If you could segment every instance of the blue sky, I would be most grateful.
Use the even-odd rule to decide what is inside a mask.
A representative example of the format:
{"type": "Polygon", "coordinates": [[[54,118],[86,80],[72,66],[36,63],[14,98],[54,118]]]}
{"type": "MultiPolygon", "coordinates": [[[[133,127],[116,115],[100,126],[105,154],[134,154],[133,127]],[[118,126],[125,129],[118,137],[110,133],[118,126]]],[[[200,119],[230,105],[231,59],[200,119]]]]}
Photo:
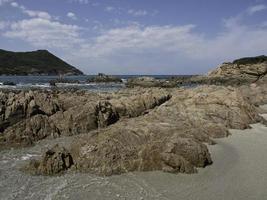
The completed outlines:
{"type": "Polygon", "coordinates": [[[203,74],[225,61],[231,61],[235,58],[267,54],[267,0],[261,0],[125,0],[0,0],[0,48],[15,51],[27,51],[39,49],[46,49],[60,57],[88,74],[95,74],[99,72],[111,74],[203,74]]]}

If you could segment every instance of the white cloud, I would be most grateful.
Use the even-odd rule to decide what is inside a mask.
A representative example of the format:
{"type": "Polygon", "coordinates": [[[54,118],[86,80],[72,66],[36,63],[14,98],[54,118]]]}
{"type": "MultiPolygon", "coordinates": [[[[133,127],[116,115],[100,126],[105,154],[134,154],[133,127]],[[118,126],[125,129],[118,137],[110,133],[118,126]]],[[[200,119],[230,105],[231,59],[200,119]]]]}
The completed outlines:
{"type": "Polygon", "coordinates": [[[89,2],[89,0],[70,0],[70,2],[78,3],[83,4],[88,4],[89,2]]]}
{"type": "MultiPolygon", "coordinates": [[[[176,25],[160,26],[144,26],[137,23],[133,25],[126,25],[115,19],[114,23],[120,23],[120,28],[105,29],[100,22],[94,22],[95,28],[100,34],[94,37],[81,37],[82,28],[74,25],[69,25],[54,21],[54,18],[47,18],[36,15],[35,18],[14,22],[9,25],[0,22],[0,29],[8,30],[4,32],[4,37],[19,39],[23,40],[39,48],[54,48],[64,50],[64,57],[78,65],[90,66],[95,66],[95,70],[103,71],[111,73],[151,73],[162,74],[167,72],[180,73],[197,73],[202,72],[224,61],[230,61],[239,57],[267,54],[267,49],[266,45],[267,37],[267,24],[263,22],[257,25],[246,25],[245,20],[250,15],[245,11],[238,15],[224,20],[224,25],[223,30],[217,33],[217,35],[207,37],[195,29],[195,25],[189,24],[181,26],[176,25]],[[191,72],[188,67],[191,66],[191,72]]],[[[84,68],[87,73],[88,69],[84,68]]]]}
{"type": "Polygon", "coordinates": [[[256,6],[249,7],[247,11],[249,15],[253,15],[254,13],[262,11],[267,9],[267,6],[263,4],[258,4],[260,5],[254,5],[256,6]]]}
{"type": "Polygon", "coordinates": [[[128,14],[138,17],[139,16],[145,16],[149,14],[146,10],[136,10],[130,9],[129,11],[128,9],[128,14]]]}
{"type": "Polygon", "coordinates": [[[76,20],[77,19],[76,14],[72,12],[68,12],[67,15],[67,17],[71,18],[72,20],[76,20]]]}
{"type": "Polygon", "coordinates": [[[31,17],[35,17],[49,20],[52,18],[50,14],[46,12],[42,11],[26,10],[27,9],[23,10],[24,13],[31,17]]]}
{"type": "Polygon", "coordinates": [[[19,4],[16,2],[11,2],[10,6],[11,5],[13,7],[19,7],[19,4]]]}
{"type": "Polygon", "coordinates": [[[120,65],[127,67],[128,73],[150,73],[163,73],[167,71],[172,71],[181,72],[181,67],[185,66],[184,72],[193,73],[198,73],[209,68],[214,68],[216,65],[225,61],[230,61],[239,57],[261,55],[267,53],[266,40],[267,42],[267,29],[261,26],[253,27],[242,24],[236,23],[235,26],[228,26],[215,37],[206,37],[196,31],[194,25],[176,26],[150,26],[144,27],[140,25],[132,26],[121,28],[111,29],[103,32],[92,40],[86,42],[81,45],[78,51],[74,52],[74,57],[80,61],[83,59],[90,63],[107,70],[113,70],[114,73],[119,73],[124,68],[119,68],[120,65]],[[115,68],[111,69],[105,68],[105,64],[115,68]],[[193,69],[186,68],[187,64],[193,69]]]}
{"type": "Polygon", "coordinates": [[[44,11],[32,10],[28,9],[24,6],[19,4],[16,2],[12,2],[10,5],[15,8],[17,8],[21,10],[22,12],[23,13],[29,16],[30,17],[35,17],[49,20],[52,19],[52,16],[48,13],[44,11]]]}
{"type": "Polygon", "coordinates": [[[79,35],[80,27],[73,25],[68,25],[46,19],[40,18],[34,18],[32,19],[23,20],[16,22],[12,23],[10,30],[6,31],[4,34],[5,37],[16,39],[15,38],[24,40],[28,42],[33,46],[46,48],[47,47],[61,48],[63,49],[70,48],[75,45],[80,44],[82,40],[79,35]]]}
{"type": "Polygon", "coordinates": [[[77,3],[83,5],[89,4],[94,7],[100,6],[102,4],[98,2],[95,2],[87,0],[69,0],[70,3],[77,3]]]}
{"type": "Polygon", "coordinates": [[[133,26],[122,28],[112,29],[95,38],[93,43],[86,44],[82,45],[82,51],[86,52],[90,52],[90,54],[85,56],[95,57],[99,57],[127,50],[127,51],[140,52],[150,50],[170,51],[177,50],[177,48],[181,48],[185,51],[192,46],[190,40],[196,41],[194,37],[190,32],[194,27],[193,25],[187,25],[185,26],[179,26],[175,27],[169,26],[152,26],[143,28],[140,26],[133,26]]]}
{"type": "Polygon", "coordinates": [[[114,11],[115,9],[115,7],[110,6],[106,6],[108,7],[105,7],[105,11],[110,12],[114,11]]]}

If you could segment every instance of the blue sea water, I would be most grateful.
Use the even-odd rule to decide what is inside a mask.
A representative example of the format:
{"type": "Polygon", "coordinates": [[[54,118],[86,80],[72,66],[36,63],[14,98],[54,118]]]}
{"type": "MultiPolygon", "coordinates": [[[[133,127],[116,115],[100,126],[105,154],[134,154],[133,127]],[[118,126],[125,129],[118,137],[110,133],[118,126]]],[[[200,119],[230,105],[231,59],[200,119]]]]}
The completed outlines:
{"type": "MultiPolygon", "coordinates": [[[[47,89],[51,88],[50,84],[48,83],[52,80],[54,80],[60,78],[57,76],[0,76],[0,88],[15,89],[21,89],[42,88],[47,89]],[[8,81],[12,82],[16,84],[16,86],[10,86],[2,85],[2,83],[8,81]]],[[[115,91],[117,90],[125,87],[125,83],[129,78],[140,77],[145,75],[115,75],[118,77],[122,79],[124,83],[86,83],[86,80],[92,77],[94,75],[84,75],[82,76],[67,76],[63,78],[65,79],[76,80],[80,81],[81,84],[58,84],[57,86],[60,88],[72,88],[88,90],[93,91],[115,91]]],[[[149,75],[149,77],[153,77],[159,79],[166,79],[174,76],[176,75],[149,75]]]]}

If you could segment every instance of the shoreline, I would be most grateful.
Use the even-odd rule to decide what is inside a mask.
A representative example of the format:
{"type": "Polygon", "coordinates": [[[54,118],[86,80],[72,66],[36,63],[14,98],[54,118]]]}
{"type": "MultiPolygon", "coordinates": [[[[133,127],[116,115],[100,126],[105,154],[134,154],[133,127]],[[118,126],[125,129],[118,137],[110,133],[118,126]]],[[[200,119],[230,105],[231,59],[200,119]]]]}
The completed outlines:
{"type": "MultiPolygon", "coordinates": [[[[132,172],[120,175],[116,175],[108,177],[100,177],[90,174],[76,173],[70,172],[62,176],[33,176],[17,171],[19,166],[26,162],[36,153],[38,148],[45,148],[45,141],[40,141],[41,147],[37,145],[20,151],[25,152],[18,157],[15,152],[20,152],[19,148],[11,152],[5,151],[10,156],[10,160],[4,163],[2,159],[0,174],[1,180],[5,180],[5,183],[0,181],[0,197],[4,199],[11,199],[15,196],[19,199],[57,199],[64,196],[67,199],[99,199],[103,200],[108,199],[155,199],[160,200],[191,199],[208,200],[216,199],[220,200],[227,199],[245,200],[258,199],[264,199],[267,194],[265,188],[267,181],[264,177],[267,177],[267,159],[263,156],[267,149],[267,127],[261,124],[251,124],[252,129],[240,130],[229,130],[233,134],[225,138],[216,139],[217,144],[208,146],[213,160],[213,164],[204,168],[198,168],[198,173],[189,175],[183,174],[173,174],[156,171],[148,172],[132,172]]],[[[58,138],[58,143],[65,138],[58,138]]]]}
{"type": "MultiPolygon", "coordinates": [[[[228,128],[243,129],[248,128],[250,123],[265,122],[259,115],[259,111],[247,97],[255,88],[248,87],[240,88],[229,88],[221,86],[201,86],[193,89],[174,89],[170,90],[153,88],[147,89],[126,89],[116,93],[108,94],[78,93],[57,93],[35,92],[12,94],[2,94],[2,98],[8,103],[3,107],[6,111],[3,115],[9,124],[7,128],[3,123],[3,134],[0,139],[4,147],[20,147],[31,145],[45,138],[53,139],[64,136],[80,135],[73,142],[70,148],[65,148],[63,143],[60,148],[52,149],[52,152],[59,151],[53,155],[65,153],[71,156],[73,162],[69,167],[56,168],[61,161],[57,159],[43,157],[25,166],[29,173],[48,175],[64,173],[70,168],[103,176],[124,173],[134,171],[151,171],[160,170],[175,173],[195,173],[199,167],[204,167],[213,163],[206,145],[213,143],[213,138],[226,137],[229,133],[228,128]],[[51,163],[55,169],[50,170],[51,163]],[[151,150],[154,154],[150,155],[151,150]]],[[[260,103],[260,97],[252,96],[254,101],[260,103]]],[[[44,152],[43,156],[50,155],[44,152]]],[[[263,86],[256,89],[263,89],[263,86]]]]}

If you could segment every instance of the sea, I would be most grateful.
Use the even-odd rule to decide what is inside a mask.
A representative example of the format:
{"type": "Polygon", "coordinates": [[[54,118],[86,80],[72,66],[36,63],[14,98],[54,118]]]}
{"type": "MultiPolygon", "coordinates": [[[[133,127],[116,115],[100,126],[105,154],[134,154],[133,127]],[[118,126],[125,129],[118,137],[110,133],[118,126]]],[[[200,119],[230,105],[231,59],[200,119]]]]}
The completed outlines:
{"type": "MultiPolygon", "coordinates": [[[[16,90],[31,89],[48,89],[52,88],[49,83],[51,81],[60,78],[57,76],[0,76],[0,89],[12,89],[16,90]],[[16,85],[12,86],[8,85],[3,85],[3,82],[8,82],[6,81],[15,83],[16,85]]],[[[107,92],[111,91],[116,91],[125,87],[125,84],[129,78],[148,76],[148,75],[116,75],[118,77],[122,79],[124,81],[121,83],[86,83],[86,80],[89,79],[95,75],[84,75],[80,76],[67,76],[63,79],[77,80],[80,82],[79,84],[75,83],[63,83],[57,84],[57,88],[61,88],[66,89],[70,88],[73,89],[78,89],[94,91],[102,91],[107,92]]],[[[149,75],[149,76],[149,77],[153,77],[157,79],[167,79],[173,77],[182,76],[180,75],[149,75]]]]}

